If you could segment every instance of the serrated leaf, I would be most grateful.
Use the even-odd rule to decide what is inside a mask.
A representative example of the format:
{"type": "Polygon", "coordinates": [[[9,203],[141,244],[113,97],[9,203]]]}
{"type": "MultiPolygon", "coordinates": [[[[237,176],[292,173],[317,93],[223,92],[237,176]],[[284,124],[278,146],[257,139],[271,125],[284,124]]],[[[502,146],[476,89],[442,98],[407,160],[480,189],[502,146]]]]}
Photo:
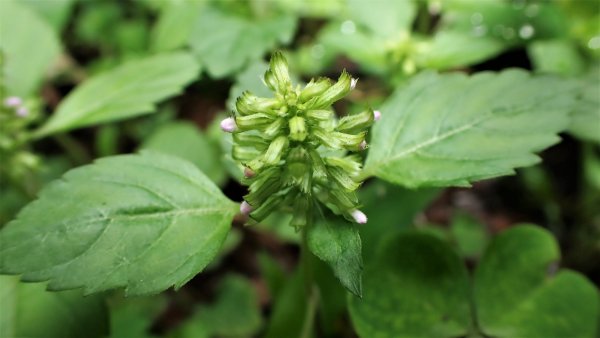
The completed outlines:
{"type": "Polygon", "coordinates": [[[363,298],[348,297],[350,315],[354,326],[360,337],[394,338],[399,337],[454,337],[465,335],[471,325],[468,279],[467,271],[457,254],[443,241],[431,235],[412,231],[403,233],[390,238],[382,244],[376,259],[365,266],[363,298]]]}
{"type": "Polygon", "coordinates": [[[523,70],[511,69],[499,73],[483,72],[475,75],[423,73],[415,78],[404,88],[399,88],[383,106],[381,121],[375,124],[369,152],[365,167],[366,175],[374,175],[391,182],[410,187],[433,186],[469,186],[472,181],[495,177],[514,173],[515,168],[532,165],[539,162],[539,157],[533,154],[559,141],[557,134],[568,126],[569,120],[568,114],[574,103],[574,83],[547,76],[533,77],[523,70]]]}
{"type": "Polygon", "coordinates": [[[207,7],[202,12],[192,30],[189,43],[194,53],[202,65],[206,67],[209,74],[215,78],[223,77],[241,69],[251,61],[260,59],[266,51],[274,47],[279,43],[288,43],[291,39],[296,27],[296,19],[293,15],[281,14],[258,18],[248,17],[228,12],[222,9],[207,7]]]}
{"type": "Polygon", "coordinates": [[[361,279],[362,269],[361,241],[357,226],[353,224],[341,221],[333,223],[330,221],[322,221],[309,228],[307,235],[308,247],[312,253],[328,264],[332,269],[335,275],[344,287],[358,297],[362,296],[362,283],[361,279]]]}
{"type": "Polygon", "coordinates": [[[159,292],[174,285],[178,288],[203,269],[215,256],[226,236],[237,208],[235,203],[229,201],[209,179],[192,164],[172,156],[148,152],[137,155],[126,155],[103,158],[92,164],[66,172],[62,179],[54,182],[41,191],[39,198],[23,209],[17,218],[0,231],[0,274],[22,274],[23,281],[41,281],[50,280],[49,289],[58,290],[83,287],[86,294],[125,286],[127,294],[146,294],[159,292]]]}
{"type": "Polygon", "coordinates": [[[47,122],[36,132],[36,136],[40,137],[55,133],[106,122],[124,119],[153,112],[157,103],[182,91],[183,87],[196,78],[199,73],[199,68],[196,62],[188,53],[177,52],[149,57],[141,60],[134,60],[86,81],[67,96],[47,122]]]}
{"type": "Polygon", "coordinates": [[[47,292],[44,284],[38,284],[20,283],[18,278],[10,276],[0,276],[0,337],[56,338],[73,337],[105,337],[108,332],[108,317],[103,298],[98,295],[83,297],[80,291],[47,292]]]}
{"type": "Polygon", "coordinates": [[[215,183],[220,185],[225,179],[225,172],[216,148],[198,128],[193,123],[181,121],[174,121],[161,126],[144,141],[141,148],[162,152],[166,154],[177,156],[193,163],[215,183]]]}
{"type": "Polygon", "coordinates": [[[61,48],[59,39],[50,25],[43,20],[39,15],[25,5],[9,1],[3,1],[0,13],[0,48],[2,55],[4,81],[8,94],[26,97],[32,94],[39,86],[50,66],[57,58],[61,48]]]}
{"type": "Polygon", "coordinates": [[[597,329],[597,319],[600,312],[600,304],[598,291],[585,277],[573,271],[563,270],[554,275],[559,254],[558,246],[551,234],[541,228],[532,226],[519,226],[506,231],[495,238],[485,254],[475,274],[475,297],[478,321],[484,334],[496,337],[594,337],[597,329]]]}
{"type": "Polygon", "coordinates": [[[580,98],[577,103],[573,112],[571,124],[568,131],[579,138],[600,144],[600,69],[599,67],[589,70],[588,74],[580,81],[580,98]]]}

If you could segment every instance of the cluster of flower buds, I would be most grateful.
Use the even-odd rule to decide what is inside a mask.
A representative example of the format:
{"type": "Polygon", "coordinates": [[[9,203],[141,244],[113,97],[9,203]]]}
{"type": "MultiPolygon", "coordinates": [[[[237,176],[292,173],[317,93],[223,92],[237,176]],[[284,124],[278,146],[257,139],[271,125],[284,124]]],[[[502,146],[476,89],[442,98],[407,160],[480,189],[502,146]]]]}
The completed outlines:
{"type": "Polygon", "coordinates": [[[309,223],[318,203],[356,223],[367,223],[367,216],[358,209],[359,203],[355,192],[362,182],[357,181],[361,166],[361,157],[351,154],[368,148],[365,138],[368,128],[380,117],[380,112],[369,110],[337,119],[331,107],[333,103],[346,96],[356,85],[357,81],[344,71],[336,83],[326,78],[313,79],[303,88],[292,85],[286,60],[281,53],[277,52],[271,57],[270,66],[264,76],[264,83],[275,93],[273,98],[262,98],[245,91],[237,100],[235,116],[221,121],[221,129],[233,133],[232,157],[245,166],[243,183],[249,185],[249,192],[245,197],[240,210],[256,221],[261,221],[276,209],[288,209],[293,213],[292,224],[297,230],[309,223]]]}
{"type": "Polygon", "coordinates": [[[19,97],[15,96],[10,96],[12,97],[7,97],[4,101],[4,107],[5,107],[13,111],[16,115],[17,116],[23,118],[27,117],[29,114],[29,110],[24,104],[23,100],[19,97]]]}

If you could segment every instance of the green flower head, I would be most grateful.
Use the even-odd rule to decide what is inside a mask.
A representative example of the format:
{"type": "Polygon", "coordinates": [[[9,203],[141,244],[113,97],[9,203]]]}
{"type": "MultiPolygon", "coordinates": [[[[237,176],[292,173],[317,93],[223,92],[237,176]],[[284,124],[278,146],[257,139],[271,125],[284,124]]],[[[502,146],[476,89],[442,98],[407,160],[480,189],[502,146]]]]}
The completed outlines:
{"type": "Polygon", "coordinates": [[[367,146],[365,138],[368,129],[379,116],[379,112],[369,110],[337,119],[331,105],[346,96],[355,86],[357,81],[344,71],[336,82],[326,78],[312,79],[304,88],[292,84],[289,74],[287,61],[279,51],[272,55],[269,68],[264,75],[264,84],[274,92],[273,98],[264,98],[245,92],[237,99],[235,116],[221,121],[221,129],[233,133],[232,157],[245,166],[243,183],[249,185],[249,192],[245,197],[240,209],[256,221],[260,221],[277,209],[288,209],[293,215],[292,224],[297,230],[310,222],[315,208],[320,204],[353,222],[366,223],[366,215],[358,210],[359,204],[355,191],[361,183],[358,178],[361,167],[361,158],[353,153],[365,150],[367,146]]]}

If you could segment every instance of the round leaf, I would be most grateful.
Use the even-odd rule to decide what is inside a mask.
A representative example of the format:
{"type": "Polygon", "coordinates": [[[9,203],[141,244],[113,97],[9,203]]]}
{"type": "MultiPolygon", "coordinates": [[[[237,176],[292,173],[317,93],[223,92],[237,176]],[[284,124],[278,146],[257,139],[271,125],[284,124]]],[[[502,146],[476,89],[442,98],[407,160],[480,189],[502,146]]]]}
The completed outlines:
{"type": "Polygon", "coordinates": [[[459,257],[445,242],[431,235],[415,232],[405,232],[383,243],[376,260],[366,265],[363,280],[363,298],[349,297],[349,308],[352,321],[360,337],[453,337],[465,335],[471,325],[471,318],[469,300],[469,285],[467,272],[459,257]]]}
{"type": "Polygon", "coordinates": [[[519,226],[506,231],[496,237],[486,252],[476,272],[475,289],[475,297],[478,321],[484,334],[496,337],[594,337],[597,329],[597,320],[600,308],[598,291],[585,277],[572,271],[564,270],[554,275],[559,257],[559,249],[551,234],[541,228],[532,226],[519,226]]]}

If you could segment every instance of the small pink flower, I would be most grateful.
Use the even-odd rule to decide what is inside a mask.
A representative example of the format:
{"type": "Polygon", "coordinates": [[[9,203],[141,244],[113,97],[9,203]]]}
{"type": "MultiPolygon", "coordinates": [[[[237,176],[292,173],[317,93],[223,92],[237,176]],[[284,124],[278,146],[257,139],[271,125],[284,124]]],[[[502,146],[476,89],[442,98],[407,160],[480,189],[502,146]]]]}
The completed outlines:
{"type": "Polygon", "coordinates": [[[29,114],[29,112],[27,108],[23,107],[18,107],[16,111],[16,115],[23,118],[28,116],[29,114]]]}
{"type": "Polygon", "coordinates": [[[237,128],[237,126],[234,119],[230,117],[231,118],[227,118],[221,121],[220,126],[223,131],[228,132],[234,132],[237,128]]]}
{"type": "Polygon", "coordinates": [[[19,106],[23,103],[21,98],[16,96],[10,96],[12,97],[7,97],[4,101],[4,105],[7,107],[11,108],[15,108],[19,106]]]}
{"type": "Polygon", "coordinates": [[[380,120],[381,116],[381,112],[377,110],[376,110],[373,112],[374,116],[374,120],[376,121],[380,120]]]}
{"type": "Polygon", "coordinates": [[[251,205],[245,201],[243,201],[240,206],[240,212],[244,215],[249,215],[252,211],[253,209],[251,205]]]}
{"type": "Polygon", "coordinates": [[[357,224],[363,224],[367,223],[367,216],[361,211],[357,209],[356,209],[351,212],[351,215],[357,224]]]}
{"type": "Polygon", "coordinates": [[[247,167],[245,167],[244,170],[244,175],[246,178],[250,178],[254,177],[255,173],[254,171],[247,167]]]}

